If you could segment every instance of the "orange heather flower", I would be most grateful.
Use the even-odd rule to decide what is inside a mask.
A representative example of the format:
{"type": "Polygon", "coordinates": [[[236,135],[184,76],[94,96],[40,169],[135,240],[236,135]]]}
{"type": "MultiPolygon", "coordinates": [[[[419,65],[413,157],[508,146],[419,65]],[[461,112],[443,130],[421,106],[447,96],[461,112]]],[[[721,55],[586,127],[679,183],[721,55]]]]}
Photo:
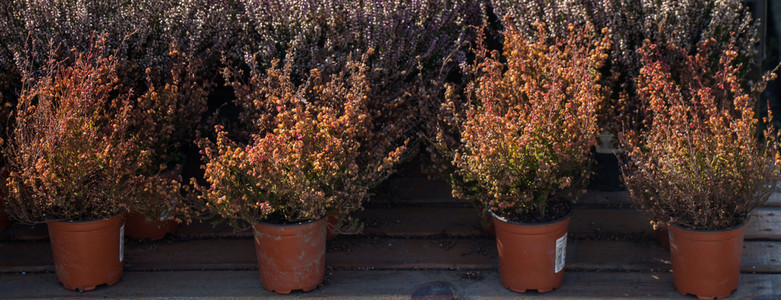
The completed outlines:
{"type": "MultiPolygon", "coordinates": [[[[697,53],[690,55],[687,50],[671,42],[666,44],[646,44],[641,51],[643,67],[636,81],[640,109],[638,115],[644,116],[641,129],[630,129],[620,134],[621,146],[628,151],[622,165],[623,177],[634,203],[641,208],[650,211],[656,221],[668,222],[694,229],[725,229],[740,224],[746,220],[750,211],[764,203],[772,192],[781,174],[773,158],[778,156],[777,131],[771,127],[762,129],[755,111],[758,95],[747,90],[748,83],[742,75],[735,39],[732,39],[717,57],[718,64],[713,65],[711,57],[716,40],[709,40],[700,44],[697,53]]],[[[755,92],[762,90],[769,77],[765,76],[756,86],[755,92]]]]}
{"type": "MultiPolygon", "coordinates": [[[[458,170],[454,175],[454,196],[476,199],[485,207],[510,219],[540,221],[559,217],[549,211],[550,203],[564,197],[571,197],[580,192],[589,175],[590,149],[595,144],[598,131],[597,112],[603,93],[598,70],[606,59],[605,53],[611,44],[609,33],[599,38],[591,25],[581,29],[570,28],[568,37],[550,40],[541,25],[534,41],[529,42],[514,26],[510,26],[505,35],[503,58],[497,53],[487,54],[482,36],[478,39],[477,60],[471,70],[475,77],[465,89],[466,101],[460,105],[454,93],[448,93],[448,102],[443,105],[443,109],[452,109],[452,117],[459,122],[461,141],[452,153],[453,163],[458,170]]],[[[440,142],[440,149],[447,149],[447,142],[440,142]]]]}

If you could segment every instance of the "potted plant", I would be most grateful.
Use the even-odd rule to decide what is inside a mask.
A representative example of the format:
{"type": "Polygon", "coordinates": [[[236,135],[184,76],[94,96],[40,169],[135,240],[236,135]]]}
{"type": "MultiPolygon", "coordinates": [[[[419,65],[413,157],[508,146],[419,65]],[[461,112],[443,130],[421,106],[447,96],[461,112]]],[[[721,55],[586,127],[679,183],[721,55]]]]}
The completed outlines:
{"type": "Polygon", "coordinates": [[[135,192],[149,185],[137,172],[147,158],[147,152],[138,147],[135,139],[129,132],[132,97],[120,84],[117,76],[119,63],[116,56],[107,54],[104,45],[105,38],[98,38],[88,52],[66,52],[61,60],[53,59],[58,48],[51,47],[51,59],[39,70],[25,69],[13,130],[3,148],[9,167],[7,212],[15,219],[28,224],[45,222],[48,226],[58,280],[69,290],[90,290],[101,284],[113,285],[122,277],[124,213],[135,199],[135,192]]]}
{"type": "Polygon", "coordinates": [[[260,277],[265,289],[283,294],[296,290],[311,291],[323,281],[326,231],[325,218],[328,214],[345,215],[360,208],[372,180],[389,172],[404,149],[400,148],[385,154],[386,159],[379,164],[367,164],[359,160],[366,146],[357,141],[371,129],[372,117],[367,113],[368,89],[365,65],[351,60],[338,73],[322,74],[316,69],[297,81],[291,76],[292,62],[287,61],[281,70],[275,60],[268,70],[263,71],[250,60],[249,83],[241,83],[241,73],[226,71],[226,77],[231,80],[239,103],[254,126],[247,140],[243,143],[232,137],[220,126],[216,126],[216,143],[201,140],[207,186],[195,186],[201,191],[206,209],[226,219],[237,228],[250,223],[254,231],[260,277]]]}
{"type": "MultiPolygon", "coordinates": [[[[529,41],[511,24],[504,34],[503,58],[496,52],[489,54],[484,45],[482,35],[477,40],[477,58],[470,71],[477,76],[466,86],[463,117],[459,119],[461,143],[454,152],[453,162],[461,181],[471,185],[470,190],[479,194],[481,203],[493,216],[500,262],[500,273],[503,286],[517,292],[533,289],[543,293],[561,286],[563,275],[568,224],[572,209],[570,201],[581,192],[589,175],[590,148],[595,145],[599,130],[597,123],[597,110],[604,92],[598,83],[600,79],[598,70],[607,57],[605,53],[612,43],[606,30],[600,39],[591,25],[577,30],[572,25],[566,38],[549,38],[541,25],[533,41],[529,41]]],[[[458,107],[456,93],[449,88],[446,107],[458,107]]],[[[457,186],[453,192],[464,190],[457,186]]]]}
{"type": "Polygon", "coordinates": [[[777,131],[772,128],[763,128],[757,110],[757,91],[762,90],[771,75],[766,75],[749,91],[746,79],[742,75],[734,37],[723,51],[713,53],[714,39],[700,44],[696,53],[692,54],[674,43],[658,44],[647,42],[641,50],[643,66],[636,81],[641,110],[638,114],[645,116],[641,128],[624,131],[620,136],[621,145],[627,150],[622,166],[622,172],[632,200],[639,208],[649,211],[654,219],[668,224],[674,286],[682,294],[693,294],[700,298],[726,297],[738,287],[744,229],[751,211],[765,202],[773,190],[779,177],[777,131]]]}

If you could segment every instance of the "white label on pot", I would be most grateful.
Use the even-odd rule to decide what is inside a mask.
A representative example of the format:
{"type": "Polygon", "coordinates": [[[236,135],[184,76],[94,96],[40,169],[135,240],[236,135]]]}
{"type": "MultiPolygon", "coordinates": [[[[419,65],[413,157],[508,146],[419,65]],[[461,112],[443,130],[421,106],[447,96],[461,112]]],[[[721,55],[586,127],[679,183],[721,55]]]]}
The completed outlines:
{"type": "Polygon", "coordinates": [[[566,255],[567,234],[565,233],[564,235],[556,240],[555,261],[555,273],[559,272],[564,268],[566,255]]]}
{"type": "Polygon", "coordinates": [[[124,257],[124,231],[125,225],[123,224],[120,229],[119,240],[119,261],[122,262],[124,257]]]}

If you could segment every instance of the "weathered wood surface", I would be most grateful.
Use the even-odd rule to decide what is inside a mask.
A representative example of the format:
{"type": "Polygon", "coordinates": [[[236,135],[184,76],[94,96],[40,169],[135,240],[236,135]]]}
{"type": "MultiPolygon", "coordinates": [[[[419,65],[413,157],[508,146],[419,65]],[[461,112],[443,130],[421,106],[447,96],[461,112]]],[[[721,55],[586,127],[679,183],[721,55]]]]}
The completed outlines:
{"type": "MultiPolygon", "coordinates": [[[[339,238],[329,241],[326,259],[327,266],[343,269],[440,269],[487,270],[497,268],[495,240],[489,238],[449,239],[370,238],[339,238]]],[[[230,270],[257,269],[253,239],[201,239],[175,242],[166,241],[151,243],[128,243],[125,249],[125,265],[128,270],[143,271],[176,270],[230,270]]],[[[567,269],[581,271],[662,271],[670,269],[669,253],[652,241],[635,241],[583,240],[569,239],[567,249],[567,269]]],[[[53,270],[51,251],[47,241],[31,242],[0,242],[0,272],[36,272],[53,270]]],[[[742,270],[746,272],[781,273],[781,265],[778,260],[781,242],[747,241],[744,248],[742,270]]]]}
{"type": "MultiPolygon", "coordinates": [[[[533,292],[522,294],[511,292],[501,286],[498,272],[494,270],[476,271],[450,270],[341,270],[327,271],[324,284],[314,291],[307,293],[295,292],[291,295],[276,295],[263,289],[256,270],[241,271],[205,271],[141,272],[127,271],[120,282],[111,287],[102,287],[87,293],[67,291],[59,285],[53,273],[31,274],[0,274],[0,298],[82,298],[86,297],[105,298],[171,298],[175,297],[221,298],[230,297],[276,299],[288,299],[295,297],[341,299],[410,299],[414,293],[421,294],[428,287],[438,287],[440,291],[450,292],[456,299],[577,299],[581,300],[600,299],[696,299],[690,296],[682,296],[675,291],[672,284],[672,274],[668,272],[645,272],[637,273],[615,272],[566,272],[562,287],[550,293],[540,294],[533,292]]],[[[781,274],[741,274],[739,287],[729,299],[775,300],[781,293],[781,274]]]]}

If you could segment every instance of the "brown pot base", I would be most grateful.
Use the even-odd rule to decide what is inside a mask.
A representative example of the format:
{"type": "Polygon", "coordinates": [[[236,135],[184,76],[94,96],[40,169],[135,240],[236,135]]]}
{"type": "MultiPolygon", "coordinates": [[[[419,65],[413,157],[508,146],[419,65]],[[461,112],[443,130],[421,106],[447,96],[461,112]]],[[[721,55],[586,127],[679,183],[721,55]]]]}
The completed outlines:
{"type": "Polygon", "coordinates": [[[559,288],[561,284],[557,285],[558,286],[553,286],[549,288],[527,289],[517,289],[513,288],[508,285],[504,285],[502,286],[514,292],[521,293],[525,293],[528,291],[536,291],[539,293],[545,293],[550,292],[557,288],[559,288]]]}
{"type": "Polygon", "coordinates": [[[57,278],[66,289],[84,291],[94,290],[98,286],[105,284],[110,285],[116,284],[122,277],[123,256],[124,214],[120,214],[107,219],[81,222],[71,222],[51,221],[47,222],[57,278]]]}
{"type": "Polygon", "coordinates": [[[493,222],[495,226],[497,246],[499,257],[499,269],[502,286],[515,292],[524,293],[528,290],[536,290],[541,293],[549,292],[561,286],[563,279],[566,250],[567,230],[571,214],[553,222],[540,224],[520,224],[507,222],[494,215],[493,222]]]}
{"type": "Polygon", "coordinates": [[[266,290],[281,294],[288,294],[295,290],[301,290],[305,292],[314,290],[323,282],[325,270],[326,218],[315,221],[293,225],[275,225],[263,223],[257,223],[253,224],[257,258],[261,283],[266,290]]]}
{"type": "Polygon", "coordinates": [[[746,228],[745,224],[728,230],[710,231],[698,231],[685,229],[678,226],[669,226],[671,255],[673,271],[673,282],[676,290],[683,295],[691,294],[696,296],[700,299],[726,298],[738,287],[743,243],[744,232],[746,228]]]}
{"type": "MultiPolygon", "coordinates": [[[[69,290],[81,292],[91,291],[96,289],[100,285],[84,286],[72,286],[62,283],[63,287],[69,290]]],[[[119,282],[122,276],[122,274],[118,274],[120,275],[112,279],[106,280],[108,281],[104,284],[100,284],[102,285],[111,286],[112,286],[119,282]]]]}

